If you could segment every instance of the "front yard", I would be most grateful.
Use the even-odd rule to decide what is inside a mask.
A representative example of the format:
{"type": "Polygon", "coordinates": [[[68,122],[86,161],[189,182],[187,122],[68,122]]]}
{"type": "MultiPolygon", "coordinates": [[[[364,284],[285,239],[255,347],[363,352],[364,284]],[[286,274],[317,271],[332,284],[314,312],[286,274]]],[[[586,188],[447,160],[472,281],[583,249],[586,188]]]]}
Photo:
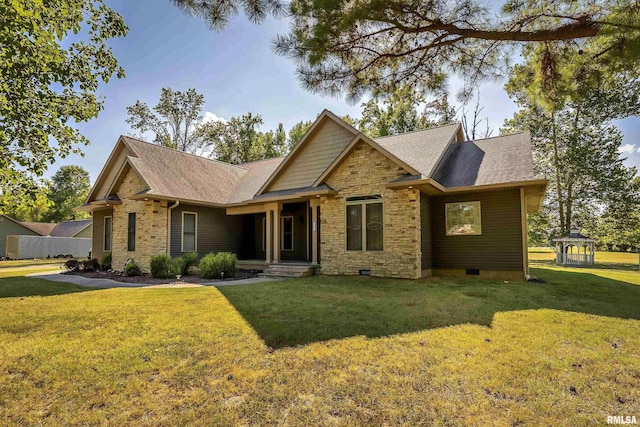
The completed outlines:
{"type": "Polygon", "coordinates": [[[640,415],[640,273],[624,267],[585,270],[559,269],[540,262],[532,274],[549,280],[546,284],[489,282],[433,279],[419,282],[358,278],[312,278],[273,283],[215,288],[89,290],[20,277],[0,279],[0,368],[0,417],[6,425],[126,425],[231,425],[254,424],[324,425],[365,425],[588,425],[605,423],[608,415],[640,415]]]}

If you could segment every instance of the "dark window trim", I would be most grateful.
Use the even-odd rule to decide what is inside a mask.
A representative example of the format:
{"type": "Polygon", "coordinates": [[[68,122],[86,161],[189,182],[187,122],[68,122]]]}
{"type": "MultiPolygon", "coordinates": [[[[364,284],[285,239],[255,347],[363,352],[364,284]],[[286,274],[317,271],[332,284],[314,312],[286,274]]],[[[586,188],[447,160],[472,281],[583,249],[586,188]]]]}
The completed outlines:
{"type": "Polygon", "coordinates": [[[130,252],[134,252],[136,247],[136,237],[137,217],[135,212],[128,213],[127,242],[127,250],[130,252]]]}

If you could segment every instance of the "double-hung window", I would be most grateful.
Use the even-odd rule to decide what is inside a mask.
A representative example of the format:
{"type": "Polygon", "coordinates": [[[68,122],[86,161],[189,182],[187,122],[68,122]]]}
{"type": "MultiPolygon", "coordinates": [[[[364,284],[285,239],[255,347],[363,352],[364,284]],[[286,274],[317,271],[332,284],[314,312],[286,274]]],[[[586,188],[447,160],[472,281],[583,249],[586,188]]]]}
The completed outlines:
{"type": "Polygon", "coordinates": [[[112,216],[104,216],[104,220],[103,251],[108,252],[112,251],[112,216]]]}
{"type": "Polygon", "coordinates": [[[347,198],[346,207],[346,222],[347,250],[359,251],[363,249],[367,251],[379,251],[383,250],[383,236],[384,232],[383,209],[382,197],[378,195],[373,196],[353,197],[347,198]]]}
{"type": "Polygon", "coordinates": [[[189,252],[197,250],[197,213],[191,212],[182,212],[182,252],[189,252]]]}
{"type": "Polygon", "coordinates": [[[135,251],[136,241],[136,213],[132,212],[128,214],[128,227],[127,250],[129,251],[135,251]]]}

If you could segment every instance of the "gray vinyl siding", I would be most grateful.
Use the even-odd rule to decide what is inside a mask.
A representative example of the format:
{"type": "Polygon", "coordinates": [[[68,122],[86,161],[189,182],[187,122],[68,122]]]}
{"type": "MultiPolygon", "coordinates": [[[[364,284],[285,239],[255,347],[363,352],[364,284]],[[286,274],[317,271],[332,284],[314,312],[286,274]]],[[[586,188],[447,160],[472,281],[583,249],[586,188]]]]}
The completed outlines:
{"type": "MultiPolygon", "coordinates": [[[[113,214],[112,209],[106,209],[104,210],[94,211],[92,227],[88,227],[88,229],[93,228],[92,233],[93,237],[92,242],[92,258],[101,259],[107,252],[104,251],[104,220],[105,216],[112,216],[112,230],[113,228],[113,214]]],[[[113,243],[113,233],[112,235],[112,245],[113,243]]],[[[75,236],[79,238],[83,236],[75,236]]]]}
{"type": "Polygon", "coordinates": [[[282,171],[280,175],[270,186],[268,190],[273,191],[311,186],[343,150],[355,136],[339,124],[328,118],[314,131],[309,140],[300,149],[282,171]]]}
{"type": "Polygon", "coordinates": [[[92,238],[92,227],[91,225],[87,227],[86,228],[75,235],[72,237],[81,238],[92,238]]]}
{"type": "Polygon", "coordinates": [[[171,211],[171,238],[170,253],[172,257],[177,257],[181,255],[182,227],[182,212],[197,212],[197,251],[200,257],[212,252],[232,252],[239,256],[242,243],[242,229],[243,221],[242,216],[227,216],[224,208],[215,208],[187,205],[182,204],[171,211]]]}
{"type": "Polygon", "coordinates": [[[9,235],[18,235],[39,236],[39,234],[32,231],[6,218],[0,216],[4,220],[0,222],[0,256],[5,256],[6,252],[6,237],[9,235]]]}
{"type": "Polygon", "coordinates": [[[420,212],[421,234],[421,260],[422,270],[430,269],[432,266],[432,248],[431,223],[430,200],[429,196],[421,193],[420,198],[420,212]]]}
{"type": "Polygon", "coordinates": [[[520,194],[519,189],[504,190],[470,193],[437,197],[431,197],[432,241],[432,267],[438,269],[523,270],[523,265],[520,194]],[[467,236],[447,236],[445,229],[445,203],[461,202],[464,201],[481,201],[482,234],[467,236]]]}

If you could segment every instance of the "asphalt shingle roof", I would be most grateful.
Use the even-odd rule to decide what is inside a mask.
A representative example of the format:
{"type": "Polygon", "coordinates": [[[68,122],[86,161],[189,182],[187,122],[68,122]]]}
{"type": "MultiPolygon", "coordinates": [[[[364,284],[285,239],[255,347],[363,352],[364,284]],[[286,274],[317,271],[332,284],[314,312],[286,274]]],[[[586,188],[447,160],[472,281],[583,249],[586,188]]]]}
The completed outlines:
{"type": "Polygon", "coordinates": [[[402,161],[412,167],[426,177],[430,176],[435,165],[442,155],[448,144],[455,136],[460,126],[458,123],[390,136],[374,138],[374,141],[402,161]]]}
{"type": "Polygon", "coordinates": [[[86,228],[92,224],[92,219],[85,219],[87,220],[64,221],[57,224],[50,233],[49,236],[66,237],[72,237],[86,228]]]}
{"type": "Polygon", "coordinates": [[[238,183],[247,172],[245,168],[187,153],[160,146],[128,137],[123,137],[135,156],[128,159],[149,186],[148,194],[163,197],[177,198],[185,200],[202,201],[217,204],[225,204],[231,196],[238,183]]]}
{"type": "Polygon", "coordinates": [[[529,132],[515,134],[453,144],[451,152],[438,168],[433,178],[442,185],[449,188],[517,182],[536,179],[533,172],[533,165],[529,132]]]}
{"type": "Polygon", "coordinates": [[[53,223],[31,222],[26,222],[19,222],[27,228],[43,236],[46,236],[50,234],[56,226],[57,224],[53,223]]]}

